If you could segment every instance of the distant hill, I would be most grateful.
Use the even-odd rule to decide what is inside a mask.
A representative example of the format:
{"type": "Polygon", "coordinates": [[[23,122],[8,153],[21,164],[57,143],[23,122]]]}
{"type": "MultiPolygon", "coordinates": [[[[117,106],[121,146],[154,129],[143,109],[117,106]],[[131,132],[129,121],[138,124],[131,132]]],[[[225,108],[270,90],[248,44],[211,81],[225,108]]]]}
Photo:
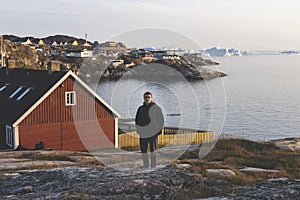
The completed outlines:
{"type": "MultiPolygon", "coordinates": [[[[3,35],[3,37],[5,40],[9,40],[13,42],[26,42],[27,39],[29,39],[34,43],[38,43],[41,39],[47,44],[51,44],[55,41],[58,43],[62,42],[63,43],[67,42],[69,43],[74,41],[75,39],[79,44],[83,44],[86,42],[85,39],[78,38],[70,36],[64,35],[58,35],[50,36],[43,38],[37,38],[29,36],[30,37],[21,37],[13,35],[3,35]]],[[[92,44],[92,42],[88,41],[89,44],[92,44]]]]}

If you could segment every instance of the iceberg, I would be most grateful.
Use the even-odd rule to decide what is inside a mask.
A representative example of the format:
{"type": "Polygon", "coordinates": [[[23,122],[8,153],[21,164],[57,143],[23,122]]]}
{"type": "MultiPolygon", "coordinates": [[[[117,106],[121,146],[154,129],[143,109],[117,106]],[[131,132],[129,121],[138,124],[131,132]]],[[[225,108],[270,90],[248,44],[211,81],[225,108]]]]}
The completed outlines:
{"type": "Polygon", "coordinates": [[[214,48],[212,48],[205,50],[205,53],[213,57],[230,56],[242,56],[243,54],[240,50],[233,48],[228,49],[226,48],[212,47],[214,48]]]}
{"type": "Polygon", "coordinates": [[[230,56],[228,49],[224,48],[214,47],[212,48],[206,50],[206,51],[210,56],[215,57],[226,56],[230,56]]]}
{"type": "Polygon", "coordinates": [[[243,55],[241,51],[237,49],[233,48],[229,49],[228,51],[231,57],[232,56],[242,56],[243,55]]]}

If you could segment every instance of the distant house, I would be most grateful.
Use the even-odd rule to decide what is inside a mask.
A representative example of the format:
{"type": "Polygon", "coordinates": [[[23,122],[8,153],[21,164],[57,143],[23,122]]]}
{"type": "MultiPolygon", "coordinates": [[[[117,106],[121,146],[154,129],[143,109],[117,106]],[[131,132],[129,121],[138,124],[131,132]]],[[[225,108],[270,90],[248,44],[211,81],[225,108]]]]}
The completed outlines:
{"type": "Polygon", "coordinates": [[[43,46],[41,45],[45,45],[44,41],[43,40],[39,40],[38,45],[43,46]]]}
{"type": "Polygon", "coordinates": [[[124,62],[124,60],[111,60],[111,62],[110,60],[111,64],[113,67],[117,67],[123,64],[124,62]]]}
{"type": "Polygon", "coordinates": [[[25,41],[27,42],[22,42],[22,45],[31,45],[32,43],[30,39],[29,38],[25,41]]]}
{"type": "Polygon", "coordinates": [[[162,56],[162,59],[176,60],[180,60],[183,55],[184,55],[185,51],[186,50],[182,50],[175,49],[171,50],[164,50],[165,53],[160,55],[162,56]]]}
{"type": "Polygon", "coordinates": [[[163,59],[176,60],[180,60],[181,58],[181,56],[177,55],[165,55],[164,54],[163,59]]]}
{"type": "Polygon", "coordinates": [[[150,52],[145,52],[140,55],[142,55],[142,59],[145,61],[151,62],[155,60],[157,60],[157,58],[153,56],[150,52]]]}
{"type": "Polygon", "coordinates": [[[93,56],[93,52],[90,50],[88,50],[84,49],[81,53],[81,57],[92,57],[93,56]]]}
{"type": "Polygon", "coordinates": [[[85,47],[91,47],[92,45],[87,42],[86,42],[82,45],[85,47]]]}
{"type": "Polygon", "coordinates": [[[160,59],[164,58],[162,57],[167,54],[166,51],[150,51],[152,55],[156,58],[160,59]]]}
{"type": "Polygon", "coordinates": [[[55,41],[50,45],[54,47],[58,46],[57,42],[55,41]]]}
{"type": "Polygon", "coordinates": [[[42,48],[36,48],[35,51],[38,52],[43,52],[45,50],[42,48]]]}
{"type": "Polygon", "coordinates": [[[75,50],[70,50],[66,52],[66,56],[69,57],[80,57],[82,58],[91,57],[93,56],[93,52],[90,50],[85,49],[81,50],[82,49],[79,49],[75,50]]]}
{"type": "Polygon", "coordinates": [[[63,63],[60,61],[56,61],[52,60],[54,61],[49,61],[47,65],[48,70],[51,71],[60,71],[62,67],[63,63]]]}
{"type": "Polygon", "coordinates": [[[172,50],[165,50],[166,54],[168,55],[172,55],[183,56],[185,54],[185,50],[178,49],[174,49],[172,50]]]}
{"type": "Polygon", "coordinates": [[[136,65],[134,62],[127,62],[129,63],[124,63],[126,68],[132,67],[136,65]]]}
{"type": "Polygon", "coordinates": [[[81,57],[81,50],[70,50],[66,52],[65,51],[65,56],[70,57],[81,57]]]}
{"type": "Polygon", "coordinates": [[[11,69],[7,74],[7,69],[0,68],[0,107],[1,111],[0,120],[0,149],[14,149],[23,148],[27,149],[48,148],[56,150],[78,150],[82,151],[114,147],[118,147],[118,120],[119,114],[97,94],[90,88],[76,75],[70,71],[62,71],[49,73],[46,71],[22,69],[11,69]]]}
{"type": "Polygon", "coordinates": [[[78,42],[75,40],[74,42],[73,40],[72,46],[78,46],[78,42]]]}

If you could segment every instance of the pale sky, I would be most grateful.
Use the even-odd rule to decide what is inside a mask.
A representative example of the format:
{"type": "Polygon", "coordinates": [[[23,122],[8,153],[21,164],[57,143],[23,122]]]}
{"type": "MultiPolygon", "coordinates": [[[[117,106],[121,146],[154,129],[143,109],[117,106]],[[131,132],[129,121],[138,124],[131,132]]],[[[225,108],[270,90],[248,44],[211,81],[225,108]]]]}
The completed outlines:
{"type": "MultiPolygon", "coordinates": [[[[300,0],[294,0],[151,0],[34,0],[0,0],[0,34],[14,34],[20,36],[44,37],[56,34],[64,34],[83,38],[86,32],[90,41],[100,41],[110,40],[112,37],[132,31],[152,27],[180,34],[194,41],[200,46],[205,49],[217,46],[229,48],[234,47],[243,50],[300,50],[300,0]]],[[[165,45],[161,40],[161,46],[165,45]]]]}

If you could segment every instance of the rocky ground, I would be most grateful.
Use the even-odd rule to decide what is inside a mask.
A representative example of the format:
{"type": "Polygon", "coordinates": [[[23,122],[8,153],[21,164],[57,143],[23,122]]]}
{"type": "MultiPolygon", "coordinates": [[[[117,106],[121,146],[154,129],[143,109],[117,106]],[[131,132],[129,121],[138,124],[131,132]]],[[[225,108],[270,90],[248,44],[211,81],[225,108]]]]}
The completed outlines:
{"type": "MultiPolygon", "coordinates": [[[[229,170],[221,169],[206,169],[207,173],[202,173],[194,167],[191,160],[178,160],[167,165],[159,165],[154,169],[142,170],[140,166],[142,165],[140,160],[136,161],[126,168],[125,165],[120,168],[104,165],[100,162],[96,156],[92,156],[88,153],[72,152],[46,152],[41,151],[23,152],[1,152],[0,167],[0,199],[201,199],[203,198],[210,199],[297,199],[300,194],[300,180],[293,180],[282,178],[267,179],[259,182],[251,186],[242,186],[234,183],[227,178],[235,176],[235,173],[229,170]]],[[[123,159],[119,151],[116,155],[109,153],[105,154],[107,164],[108,158],[123,159]]],[[[132,154],[139,155],[138,151],[132,154]]],[[[259,169],[251,169],[253,170],[259,171],[259,169]]],[[[272,173],[276,173],[273,169],[272,173]]]]}
{"type": "Polygon", "coordinates": [[[280,178],[276,179],[269,179],[259,182],[254,186],[246,187],[247,186],[237,188],[234,193],[230,198],[238,200],[253,199],[299,199],[300,191],[300,180],[291,180],[284,178],[280,178]]]}
{"type": "Polygon", "coordinates": [[[1,199],[104,199],[194,199],[207,198],[211,196],[218,196],[214,199],[220,199],[223,195],[222,199],[236,199],[240,200],[249,199],[297,199],[300,194],[300,180],[276,179],[269,179],[258,183],[254,186],[233,186],[225,181],[206,178],[189,168],[179,166],[170,166],[157,170],[150,170],[120,171],[108,168],[102,166],[82,167],[75,166],[51,169],[19,171],[14,173],[5,174],[12,177],[1,181],[0,194],[1,199]]]}
{"type": "Polygon", "coordinates": [[[155,199],[164,198],[168,196],[170,192],[176,192],[176,188],[191,187],[198,189],[202,187],[202,176],[192,171],[173,167],[166,167],[161,170],[147,171],[138,170],[132,171],[120,171],[100,166],[94,167],[82,167],[68,167],[43,170],[32,170],[15,174],[12,178],[2,181],[1,186],[1,199],[16,199],[20,198],[29,199],[60,199],[67,198],[110,199],[155,199]]]}

